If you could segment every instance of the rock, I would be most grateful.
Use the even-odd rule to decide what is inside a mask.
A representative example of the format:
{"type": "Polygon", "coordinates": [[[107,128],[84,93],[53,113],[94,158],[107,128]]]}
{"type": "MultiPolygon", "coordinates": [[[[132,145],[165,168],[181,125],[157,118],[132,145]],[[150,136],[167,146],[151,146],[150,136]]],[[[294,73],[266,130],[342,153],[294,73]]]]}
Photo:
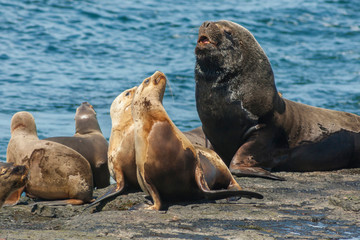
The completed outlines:
{"type": "MultiPolygon", "coordinates": [[[[149,201],[142,192],[134,192],[126,193],[108,201],[87,209],[83,206],[45,206],[40,203],[33,205],[34,201],[26,197],[22,197],[19,205],[12,207],[5,207],[0,210],[0,238],[17,239],[122,239],[132,239],[145,238],[159,239],[164,238],[183,239],[268,239],[289,238],[293,239],[356,238],[360,237],[360,220],[359,216],[360,202],[360,196],[359,169],[350,169],[329,172],[289,173],[275,173],[288,180],[283,182],[256,178],[235,178],[244,189],[258,192],[264,195],[263,200],[245,198],[233,201],[226,200],[189,202],[170,204],[166,211],[129,210],[134,206],[149,201]]],[[[94,196],[101,196],[108,188],[94,191],[94,196]]]]}

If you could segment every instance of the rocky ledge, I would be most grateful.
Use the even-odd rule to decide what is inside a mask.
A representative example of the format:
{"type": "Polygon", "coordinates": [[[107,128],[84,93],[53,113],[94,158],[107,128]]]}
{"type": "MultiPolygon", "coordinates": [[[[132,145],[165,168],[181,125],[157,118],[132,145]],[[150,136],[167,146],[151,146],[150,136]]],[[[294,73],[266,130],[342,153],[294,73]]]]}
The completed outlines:
{"type": "MultiPolygon", "coordinates": [[[[263,200],[249,199],[192,202],[171,204],[166,211],[130,210],[135,205],[149,201],[142,192],[132,192],[124,194],[99,205],[85,209],[85,206],[48,206],[36,203],[24,196],[18,205],[11,207],[3,207],[0,211],[0,239],[163,239],[308,239],[360,239],[360,169],[347,169],[330,172],[294,173],[281,172],[276,174],[283,177],[287,181],[275,181],[258,178],[235,178],[244,189],[255,191],[265,195],[263,200]]],[[[101,196],[107,189],[95,190],[94,196],[101,196]]]]}

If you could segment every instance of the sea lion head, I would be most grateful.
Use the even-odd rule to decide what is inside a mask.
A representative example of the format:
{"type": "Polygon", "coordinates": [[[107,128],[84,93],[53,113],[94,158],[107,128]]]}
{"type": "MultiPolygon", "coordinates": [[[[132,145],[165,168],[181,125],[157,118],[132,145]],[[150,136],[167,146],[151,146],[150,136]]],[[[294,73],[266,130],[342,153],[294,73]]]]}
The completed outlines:
{"type": "Polygon", "coordinates": [[[113,123],[116,122],[121,121],[120,117],[129,116],[130,116],[131,119],[131,104],[135,93],[137,88],[137,86],[134,87],[126,90],[116,97],[111,105],[110,110],[110,115],[112,120],[113,118],[113,123]]]}
{"type": "Polygon", "coordinates": [[[7,187],[12,187],[10,188],[14,190],[24,186],[26,184],[28,173],[28,169],[26,166],[20,165],[15,165],[12,163],[4,162],[0,162],[0,181],[1,189],[3,189],[7,187]]]}
{"type": "Polygon", "coordinates": [[[227,103],[239,103],[245,109],[257,117],[261,117],[274,109],[274,103],[278,97],[275,85],[273,72],[269,61],[264,51],[251,33],[245,28],[233,22],[223,20],[215,22],[205,22],[200,26],[197,44],[195,50],[196,57],[195,76],[197,87],[205,87],[207,93],[211,90],[226,93],[227,103]]]}
{"type": "Polygon", "coordinates": [[[157,106],[162,106],[162,102],[166,86],[167,79],[166,78],[165,74],[159,71],[156,71],[152,76],[145,79],[142,83],[137,89],[134,97],[132,106],[136,105],[139,106],[138,110],[144,111],[148,111],[153,108],[157,106]]]}
{"type": "Polygon", "coordinates": [[[96,113],[93,107],[90,103],[86,102],[84,102],[77,108],[75,116],[76,133],[83,134],[89,133],[93,131],[100,131],[101,133],[100,127],[97,120],[96,113]]]}
{"type": "Polygon", "coordinates": [[[37,131],[35,121],[33,116],[29,112],[21,111],[23,112],[18,112],[15,114],[13,116],[11,120],[11,134],[13,134],[16,132],[22,132],[30,135],[34,135],[37,136],[37,131]]]}

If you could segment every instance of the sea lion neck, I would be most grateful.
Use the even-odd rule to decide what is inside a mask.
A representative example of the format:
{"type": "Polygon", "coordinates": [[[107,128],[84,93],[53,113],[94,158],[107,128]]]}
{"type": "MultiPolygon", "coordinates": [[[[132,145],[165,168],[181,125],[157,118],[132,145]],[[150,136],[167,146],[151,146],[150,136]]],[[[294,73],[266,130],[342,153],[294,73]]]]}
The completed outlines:
{"type": "Polygon", "coordinates": [[[92,116],[84,115],[83,116],[76,118],[75,117],[76,125],[76,134],[87,134],[95,132],[100,132],[101,134],[101,130],[97,120],[96,121],[96,117],[92,116]]]}
{"type": "Polygon", "coordinates": [[[96,132],[100,132],[101,134],[101,130],[96,117],[96,113],[92,105],[87,102],[83,102],[76,110],[75,119],[76,134],[86,134],[96,132]]]}

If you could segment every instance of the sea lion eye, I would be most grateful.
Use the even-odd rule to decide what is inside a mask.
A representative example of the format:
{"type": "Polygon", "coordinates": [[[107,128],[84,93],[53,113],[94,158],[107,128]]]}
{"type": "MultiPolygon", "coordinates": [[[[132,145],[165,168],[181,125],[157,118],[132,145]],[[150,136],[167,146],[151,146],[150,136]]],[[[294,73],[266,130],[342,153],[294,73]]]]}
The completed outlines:
{"type": "Polygon", "coordinates": [[[150,79],[148,79],[143,83],[148,84],[150,79]]]}
{"type": "Polygon", "coordinates": [[[128,92],[124,95],[127,96],[131,95],[130,94],[130,92],[128,92]]]}

